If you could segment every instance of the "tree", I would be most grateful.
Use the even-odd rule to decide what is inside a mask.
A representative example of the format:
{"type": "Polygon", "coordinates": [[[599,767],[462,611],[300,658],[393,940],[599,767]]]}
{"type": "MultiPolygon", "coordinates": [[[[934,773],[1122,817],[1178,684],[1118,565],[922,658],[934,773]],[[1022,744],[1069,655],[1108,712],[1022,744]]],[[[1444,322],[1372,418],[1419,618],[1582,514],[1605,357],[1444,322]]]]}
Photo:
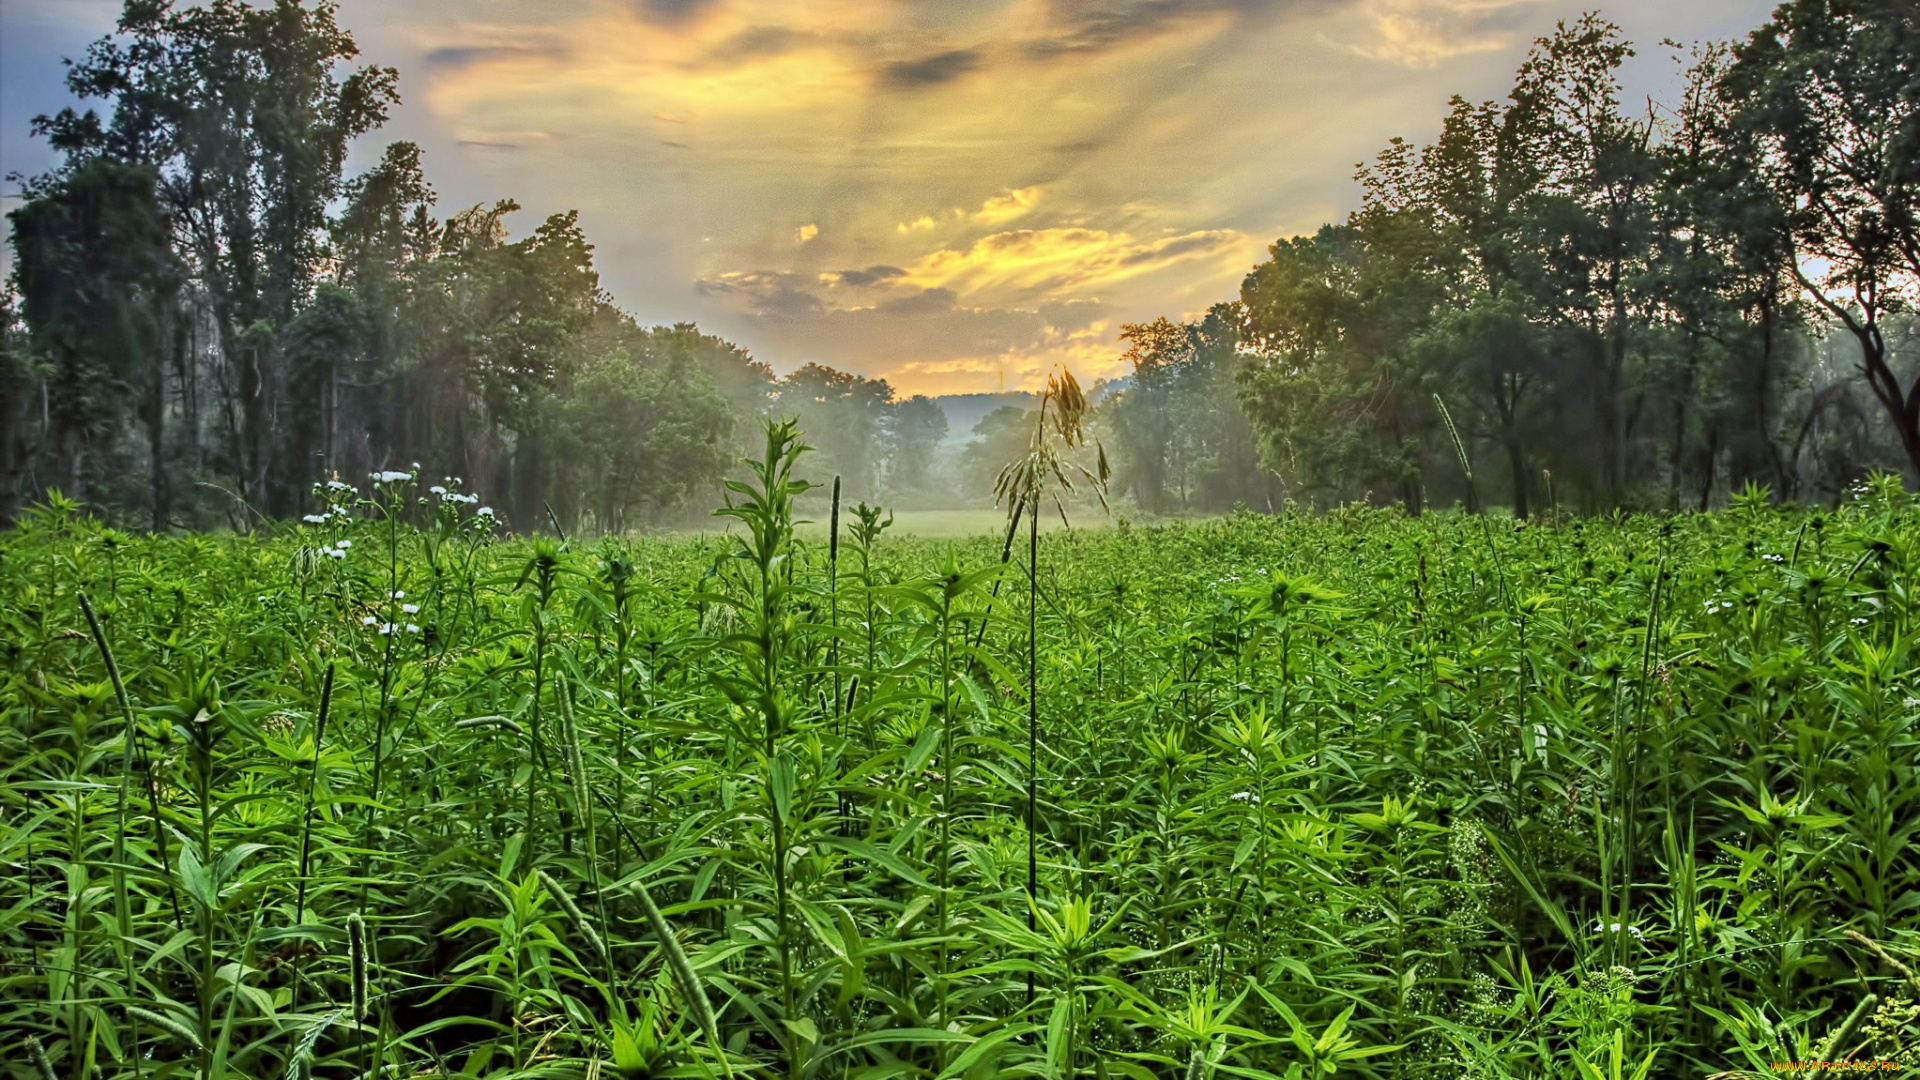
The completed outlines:
{"type": "Polygon", "coordinates": [[[885,380],[876,380],[809,362],[786,377],[779,384],[777,408],[798,420],[805,439],[820,452],[817,466],[823,475],[841,475],[849,499],[878,498],[882,444],[882,423],[893,400],[893,390],[885,380]]]}
{"type": "Polygon", "coordinates": [[[1252,429],[1238,402],[1236,376],[1244,361],[1240,349],[1244,314],[1238,304],[1216,304],[1200,322],[1176,324],[1162,317],[1151,323],[1122,325],[1121,338],[1130,344],[1124,357],[1134,365],[1130,382],[1102,412],[1116,438],[1122,479],[1142,508],[1157,513],[1170,509],[1220,511],[1239,503],[1270,505],[1266,471],[1260,467],[1252,429]]]}
{"type": "Polygon", "coordinates": [[[1772,197],[1784,250],[1781,265],[1815,307],[1844,329],[1858,349],[1861,374],[1895,430],[1913,473],[1920,476],[1920,372],[1898,372],[1887,337],[1892,321],[1912,312],[1920,301],[1920,19],[1911,5],[1888,0],[1792,0],[1740,44],[1720,86],[1724,102],[1735,111],[1736,151],[1772,197]]]}
{"type": "Polygon", "coordinates": [[[86,497],[89,452],[135,407],[149,431],[152,460],[151,514],[154,528],[165,528],[169,510],[160,394],[165,352],[170,348],[178,270],[168,243],[169,219],[155,196],[155,171],[150,167],[97,156],[29,188],[29,201],[10,214],[17,284],[30,348],[46,365],[48,441],[58,450],[60,482],[69,498],[86,497]]]}
{"type": "Polygon", "coordinates": [[[915,395],[890,404],[881,418],[881,423],[886,469],[886,487],[896,500],[903,496],[925,495],[931,482],[931,467],[935,453],[948,434],[948,420],[940,405],[924,395],[915,395]]]}
{"type": "Polygon", "coordinates": [[[1242,284],[1241,303],[1246,312],[1245,347],[1252,361],[1240,370],[1241,402],[1260,437],[1263,462],[1299,494],[1381,488],[1416,513],[1423,503],[1423,434],[1434,423],[1410,362],[1409,343],[1430,317],[1436,297],[1432,282],[1407,271],[1388,246],[1373,244],[1363,225],[1327,226],[1313,237],[1279,241],[1270,247],[1270,260],[1257,266],[1242,284]]]}
{"type": "Polygon", "coordinates": [[[729,442],[734,422],[726,403],[707,376],[685,352],[638,353],[619,347],[586,362],[565,405],[579,443],[570,456],[578,466],[579,483],[566,485],[582,492],[602,528],[623,529],[676,508],[717,482],[730,463],[729,442]]]}
{"type": "Polygon", "coordinates": [[[283,407],[311,408],[311,402],[286,402],[279,335],[307,299],[327,255],[328,206],[342,194],[342,169],[350,140],[382,124],[398,97],[396,72],[374,66],[338,73],[359,52],[327,1],[279,0],[265,9],[230,0],[184,9],[154,0],[128,0],[115,37],[101,39],[68,71],[68,88],[84,99],[111,99],[115,106],[110,123],[72,109],[36,120],[36,130],[75,161],[98,156],[153,166],[192,275],[206,293],[226,366],[229,463],[246,498],[279,513],[292,509],[305,487],[303,466],[276,469],[275,453],[283,407]]]}

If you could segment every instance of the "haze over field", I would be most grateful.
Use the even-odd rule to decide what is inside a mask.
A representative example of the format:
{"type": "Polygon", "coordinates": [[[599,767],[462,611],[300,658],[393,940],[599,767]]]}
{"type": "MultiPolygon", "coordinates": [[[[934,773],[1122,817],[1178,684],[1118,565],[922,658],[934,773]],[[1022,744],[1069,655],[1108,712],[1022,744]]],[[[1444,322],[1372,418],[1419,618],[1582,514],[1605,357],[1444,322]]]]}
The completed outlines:
{"type": "MultiPolygon", "coordinates": [[[[351,168],[370,166],[389,139],[420,142],[442,213],[510,195],[526,206],[514,228],[523,233],[549,213],[578,208],[606,289],[642,322],[695,321],[785,373],[811,360],[888,381],[903,394],[1036,389],[1051,364],[1066,360],[1088,382],[1122,372],[1121,323],[1193,315],[1230,296],[1275,237],[1309,232],[1359,205],[1351,170],[1397,134],[1422,142],[1436,134],[1450,94],[1499,99],[1531,40],[1592,4],[1562,0],[1063,0],[954,4],[901,0],[486,0],[470,3],[344,0],[338,14],[370,62],[399,69],[403,102],[388,125],[358,147],[351,168]]],[[[57,159],[27,132],[29,118],[67,103],[54,57],[77,56],[118,17],[117,0],[10,0],[0,8],[0,171],[39,174],[57,159]]],[[[1618,0],[1603,9],[1642,50],[1624,72],[1628,96],[1672,90],[1679,70],[1658,41],[1733,37],[1766,17],[1771,0],[1618,0]]]]}

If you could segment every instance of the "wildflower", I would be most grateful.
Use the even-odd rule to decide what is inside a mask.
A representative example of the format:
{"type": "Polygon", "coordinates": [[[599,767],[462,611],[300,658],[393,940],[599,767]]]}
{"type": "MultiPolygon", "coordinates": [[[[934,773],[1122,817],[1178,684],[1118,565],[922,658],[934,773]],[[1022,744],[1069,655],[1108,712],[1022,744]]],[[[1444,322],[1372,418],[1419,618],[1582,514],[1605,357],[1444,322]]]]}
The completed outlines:
{"type": "Polygon", "coordinates": [[[418,605],[410,603],[401,605],[402,612],[408,614],[414,614],[418,613],[419,609],[418,605]]]}
{"type": "Polygon", "coordinates": [[[1777,564],[1781,564],[1785,562],[1785,558],[1777,554],[1769,553],[1762,556],[1765,561],[1777,564]]]}
{"type": "Polygon", "coordinates": [[[331,490],[348,490],[352,486],[338,480],[329,480],[326,486],[331,490]]]}
{"type": "Polygon", "coordinates": [[[379,484],[400,482],[412,479],[411,473],[392,471],[383,471],[371,475],[372,479],[379,484]]]}
{"type": "Polygon", "coordinates": [[[341,551],[345,551],[351,547],[351,541],[347,539],[340,539],[335,542],[335,547],[341,551]]]}
{"type": "Polygon", "coordinates": [[[378,620],[372,615],[362,616],[361,623],[364,625],[373,625],[378,620]]]}
{"type": "Polygon", "coordinates": [[[345,552],[335,548],[323,548],[322,553],[327,556],[336,559],[345,559],[345,552]]]}
{"type": "Polygon", "coordinates": [[[383,636],[390,635],[396,627],[394,623],[381,623],[378,628],[377,632],[383,636]]]}
{"type": "Polygon", "coordinates": [[[390,598],[395,599],[404,599],[405,595],[404,590],[396,590],[390,593],[390,598]]]}
{"type": "Polygon", "coordinates": [[[447,489],[441,485],[434,485],[429,488],[430,493],[444,497],[447,495],[447,489]]]}
{"type": "Polygon", "coordinates": [[[1868,624],[1870,620],[1864,617],[1855,617],[1850,620],[1851,625],[1858,626],[1863,626],[1868,624]]]}
{"type": "Polygon", "coordinates": [[[420,628],[417,624],[409,623],[406,626],[406,632],[416,634],[420,632],[420,628]]]}
{"type": "Polygon", "coordinates": [[[1259,800],[1258,796],[1251,792],[1244,791],[1231,794],[1229,798],[1236,801],[1246,801],[1258,804],[1259,800]]]}
{"type": "Polygon", "coordinates": [[[325,515],[313,514],[305,514],[302,519],[305,522],[311,524],[323,524],[328,520],[325,515]]]}
{"type": "Polygon", "coordinates": [[[1618,933],[1624,930],[1637,940],[1644,940],[1644,935],[1641,929],[1636,926],[1630,926],[1617,921],[1609,923],[1596,922],[1592,932],[1599,933],[1618,933]]]}
{"type": "Polygon", "coordinates": [[[484,506],[475,511],[476,515],[490,518],[494,516],[494,510],[489,506],[484,506]]]}

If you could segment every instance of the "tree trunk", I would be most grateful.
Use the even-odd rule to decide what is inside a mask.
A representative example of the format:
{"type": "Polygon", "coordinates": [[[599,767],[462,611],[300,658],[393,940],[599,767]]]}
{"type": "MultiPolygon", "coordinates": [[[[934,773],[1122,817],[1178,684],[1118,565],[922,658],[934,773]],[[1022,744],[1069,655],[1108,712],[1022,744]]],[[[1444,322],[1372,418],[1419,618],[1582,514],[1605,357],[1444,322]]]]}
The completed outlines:
{"type": "Polygon", "coordinates": [[[1515,518],[1525,520],[1531,515],[1528,496],[1529,478],[1520,441],[1509,424],[1503,440],[1509,461],[1513,493],[1515,518]]]}
{"type": "MultiPolygon", "coordinates": [[[[148,379],[142,409],[143,420],[147,430],[150,459],[150,506],[151,530],[156,533],[165,532],[168,527],[171,509],[170,475],[167,466],[165,447],[165,388],[167,365],[156,356],[149,366],[148,379]]],[[[169,337],[172,349],[177,352],[182,347],[180,331],[176,329],[169,337]]]]}

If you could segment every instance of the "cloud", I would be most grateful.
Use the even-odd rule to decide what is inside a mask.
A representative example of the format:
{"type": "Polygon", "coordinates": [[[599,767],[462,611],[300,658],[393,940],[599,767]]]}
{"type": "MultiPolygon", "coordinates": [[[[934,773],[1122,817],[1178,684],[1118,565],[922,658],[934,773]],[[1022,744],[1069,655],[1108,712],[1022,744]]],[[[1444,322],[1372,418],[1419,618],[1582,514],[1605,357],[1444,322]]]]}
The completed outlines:
{"type": "Polygon", "coordinates": [[[875,310],[896,315],[917,315],[951,311],[957,307],[956,293],[944,288],[923,289],[914,295],[887,300],[875,306],[875,310]]]}
{"type": "Polygon", "coordinates": [[[808,223],[801,226],[796,230],[795,237],[796,243],[804,244],[818,236],[820,231],[818,224],[808,223]]]}
{"type": "Polygon", "coordinates": [[[703,13],[717,6],[717,0],[635,0],[632,6],[635,15],[643,21],[664,26],[680,26],[698,17],[703,13]]]}
{"type": "Polygon", "coordinates": [[[723,63],[737,63],[767,56],[776,56],[793,50],[813,40],[813,36],[786,25],[769,24],[748,26],[733,33],[715,44],[707,55],[711,61],[723,63]]]}
{"type": "Polygon", "coordinates": [[[1047,5],[1047,33],[1028,42],[1027,50],[1039,56],[1100,52],[1166,34],[1198,20],[1224,17],[1239,20],[1291,11],[1309,12],[1331,6],[1334,0],[1051,0],[1047,5]]]}
{"type": "Polygon", "coordinates": [[[889,63],[882,68],[881,79],[883,85],[895,89],[915,89],[949,83],[979,68],[982,64],[982,55],[974,49],[954,49],[914,59],[889,63]]]}
{"type": "Polygon", "coordinates": [[[775,271],[727,272],[695,283],[696,292],[705,295],[737,297],[757,317],[775,323],[805,318],[823,313],[829,309],[824,302],[802,287],[797,275],[775,271]]]}
{"type": "Polygon", "coordinates": [[[1040,295],[1085,294],[1186,261],[1212,261],[1220,267],[1236,264],[1248,267],[1261,245],[1236,230],[1202,230],[1150,240],[1137,239],[1127,234],[1080,227],[1010,230],[985,236],[962,248],[941,248],[908,266],[905,281],[925,288],[942,287],[958,288],[963,294],[985,291],[1012,291],[1040,295]]]}
{"type": "Polygon", "coordinates": [[[860,270],[831,271],[817,275],[813,284],[829,289],[906,287],[910,291],[871,302],[838,303],[809,289],[797,273],[782,271],[732,271],[701,280],[696,288],[705,295],[731,301],[755,320],[758,334],[786,369],[811,360],[877,377],[907,376],[915,392],[934,393],[982,389],[980,375],[1003,371],[1016,383],[1031,366],[1044,378],[1045,359],[1073,342],[1084,351],[1090,336],[1106,342],[1107,306],[1095,298],[1078,298],[998,305],[966,303],[957,291],[944,287],[918,288],[902,285],[906,269],[883,265],[860,270]]]}
{"type": "Polygon", "coordinates": [[[1364,10],[1373,31],[1372,39],[1347,45],[1352,52],[1363,57],[1419,68],[1429,67],[1458,55],[1500,51],[1516,43],[1518,23],[1540,0],[1369,0],[1364,10]]]}
{"type": "Polygon", "coordinates": [[[567,50],[558,44],[468,45],[438,47],[430,50],[424,55],[429,67],[443,69],[459,69],[478,64],[494,64],[519,60],[554,60],[566,58],[567,50]]]}
{"type": "Polygon", "coordinates": [[[822,285],[860,288],[871,287],[904,276],[906,272],[903,268],[889,265],[875,265],[862,270],[845,270],[824,272],[817,276],[822,285]]]}
{"type": "Polygon", "coordinates": [[[896,231],[903,234],[915,232],[932,230],[938,224],[932,215],[923,215],[911,221],[901,223],[896,226],[896,231]]]}
{"type": "Polygon", "coordinates": [[[1042,188],[1038,185],[1011,190],[1004,195],[989,198],[972,217],[975,222],[988,225],[999,225],[1026,215],[1039,201],[1042,188]]]}

